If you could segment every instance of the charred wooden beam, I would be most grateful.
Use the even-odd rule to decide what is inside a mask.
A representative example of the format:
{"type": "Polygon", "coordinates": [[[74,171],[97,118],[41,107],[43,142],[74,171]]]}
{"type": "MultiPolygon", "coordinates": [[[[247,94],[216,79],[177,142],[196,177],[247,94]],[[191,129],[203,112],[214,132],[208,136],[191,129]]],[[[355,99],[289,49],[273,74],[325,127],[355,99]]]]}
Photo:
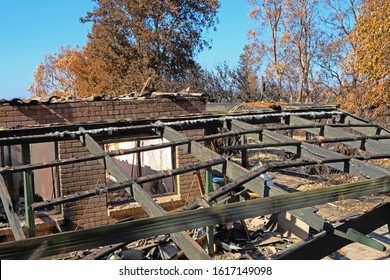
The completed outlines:
{"type": "MultiPolygon", "coordinates": [[[[210,193],[207,197],[210,202],[232,191],[257,177],[267,172],[272,171],[294,167],[306,166],[317,165],[321,165],[329,163],[339,162],[343,162],[357,157],[350,156],[346,158],[338,158],[340,157],[332,158],[328,158],[316,160],[299,160],[278,162],[270,164],[265,164],[257,170],[250,171],[247,175],[241,177],[220,188],[216,191],[210,193]]],[[[390,158],[390,154],[385,154],[387,155],[366,156],[365,159],[368,160],[382,158],[390,158]]]]}
{"type": "MultiPolygon", "coordinates": [[[[87,123],[77,123],[62,125],[58,124],[54,125],[37,126],[28,128],[3,130],[0,133],[0,146],[21,144],[26,142],[35,143],[70,140],[76,139],[84,133],[92,135],[99,138],[104,137],[113,138],[125,135],[149,135],[154,135],[158,127],[149,123],[158,121],[156,120],[145,120],[113,122],[87,123]],[[84,127],[85,132],[79,130],[80,127],[84,127]]],[[[338,111],[320,111],[313,110],[309,111],[295,111],[276,113],[274,111],[268,112],[246,114],[248,113],[236,113],[226,116],[226,114],[203,115],[199,115],[171,118],[161,118],[160,121],[162,121],[167,125],[179,130],[182,129],[205,128],[211,124],[221,125],[227,120],[231,120],[235,119],[244,121],[257,120],[266,120],[274,117],[278,121],[283,117],[292,115],[296,116],[329,117],[340,114],[338,111]]]]}
{"type": "MultiPolygon", "coordinates": [[[[243,185],[264,173],[293,167],[297,167],[317,165],[322,165],[330,163],[339,162],[343,162],[347,160],[353,159],[355,157],[351,156],[346,158],[329,158],[314,160],[300,160],[277,162],[269,164],[264,164],[260,169],[250,171],[248,174],[236,179],[233,181],[221,187],[217,190],[210,193],[204,197],[209,203],[221,197],[226,194],[236,190],[243,185]]],[[[202,205],[196,201],[195,202],[185,207],[184,206],[184,210],[194,209],[202,205]]],[[[378,158],[375,156],[371,157],[366,155],[367,160],[378,158]]],[[[390,154],[386,154],[385,158],[390,158],[390,154]]],[[[381,154],[381,158],[383,158],[381,154]]]]}
{"type": "MultiPolygon", "coordinates": [[[[390,139],[390,135],[388,136],[364,136],[348,137],[344,137],[325,139],[315,139],[311,140],[299,141],[291,139],[291,141],[287,141],[276,143],[266,143],[250,144],[230,146],[227,146],[223,149],[226,151],[241,150],[254,149],[272,147],[295,146],[299,146],[303,143],[307,143],[312,144],[319,145],[327,143],[331,143],[350,142],[359,141],[363,142],[363,143],[369,139],[375,140],[384,139],[390,139]]],[[[360,144],[363,145],[365,144],[360,144]]]]}
{"type": "MultiPolygon", "coordinates": [[[[340,185],[323,189],[311,190],[303,192],[291,193],[273,197],[262,198],[241,202],[218,205],[208,208],[169,214],[161,216],[99,227],[55,234],[52,235],[5,243],[0,244],[0,259],[28,259],[33,255],[40,258],[61,253],[91,248],[123,242],[130,242],[162,234],[167,234],[193,228],[239,220],[257,216],[307,207],[323,204],[338,200],[358,197],[374,193],[384,193],[390,191],[390,176],[381,178],[340,185]]],[[[372,220],[385,216],[386,222],[389,222],[389,215],[373,215],[372,220]]],[[[348,226],[364,233],[364,230],[348,225],[348,226]]],[[[387,208],[386,213],[389,213],[389,208],[387,208]]]]}
{"type": "Polygon", "coordinates": [[[108,138],[122,137],[125,135],[144,135],[144,137],[154,135],[156,134],[155,130],[158,129],[154,126],[149,124],[148,125],[119,127],[110,124],[114,126],[109,126],[98,128],[93,128],[92,124],[90,128],[85,128],[85,132],[81,132],[79,129],[80,125],[74,125],[71,130],[66,130],[67,126],[64,128],[60,126],[52,126],[48,128],[44,128],[33,130],[34,131],[40,132],[40,134],[29,134],[33,133],[27,129],[17,130],[19,129],[0,131],[0,146],[21,144],[26,143],[38,143],[58,141],[74,140],[86,133],[87,133],[96,137],[110,137],[108,138]],[[58,129],[53,131],[54,128],[58,129]]]}
{"type": "Polygon", "coordinates": [[[71,164],[83,162],[88,161],[103,159],[107,156],[113,157],[118,156],[144,152],[159,149],[170,147],[174,147],[182,145],[187,145],[194,141],[198,142],[219,139],[221,138],[239,136],[248,133],[252,133],[261,132],[262,128],[256,128],[251,130],[236,132],[230,132],[214,134],[205,136],[195,137],[183,140],[173,141],[159,144],[133,148],[116,150],[107,152],[103,152],[99,154],[95,155],[91,155],[68,159],[56,160],[50,162],[44,163],[40,163],[24,165],[16,166],[7,166],[0,169],[0,173],[3,174],[28,171],[71,164]]]}
{"type": "Polygon", "coordinates": [[[271,143],[248,144],[229,146],[227,146],[222,149],[225,151],[233,151],[242,150],[255,149],[259,149],[271,147],[276,147],[295,146],[293,147],[300,146],[302,143],[302,141],[288,141],[290,142],[271,143]]]}

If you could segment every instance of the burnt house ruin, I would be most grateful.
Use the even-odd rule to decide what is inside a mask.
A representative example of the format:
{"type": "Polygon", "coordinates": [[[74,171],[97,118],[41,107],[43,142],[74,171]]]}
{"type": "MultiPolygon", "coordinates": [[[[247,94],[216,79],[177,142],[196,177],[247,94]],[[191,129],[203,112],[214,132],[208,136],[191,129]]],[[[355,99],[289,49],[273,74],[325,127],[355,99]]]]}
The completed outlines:
{"type": "Polygon", "coordinates": [[[116,251],[137,250],[141,253],[139,258],[186,259],[216,259],[220,252],[245,252],[258,259],[321,259],[356,241],[374,250],[383,251],[389,248],[367,235],[377,229],[390,224],[390,132],[385,128],[356,117],[333,106],[314,104],[271,104],[259,103],[227,104],[207,104],[204,94],[155,93],[146,97],[125,96],[116,98],[65,99],[61,98],[0,100],[0,186],[2,221],[0,229],[0,259],[78,258],[95,259],[104,258],[116,251]],[[174,250],[164,249],[168,243],[174,250]]]}

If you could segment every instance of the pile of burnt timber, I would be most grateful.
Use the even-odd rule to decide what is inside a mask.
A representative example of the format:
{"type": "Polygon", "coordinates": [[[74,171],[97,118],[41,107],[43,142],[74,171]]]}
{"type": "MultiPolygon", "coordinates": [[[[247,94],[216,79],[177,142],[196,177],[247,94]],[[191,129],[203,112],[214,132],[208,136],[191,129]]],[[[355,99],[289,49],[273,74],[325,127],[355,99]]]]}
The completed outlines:
{"type": "MultiPolygon", "coordinates": [[[[368,237],[368,233],[390,223],[390,204],[386,195],[382,203],[356,217],[334,223],[319,215],[314,207],[328,203],[376,194],[387,194],[390,190],[390,172],[388,166],[374,164],[375,160],[390,159],[390,133],[387,129],[364,121],[330,106],[281,106],[277,110],[263,109],[230,113],[216,113],[170,119],[157,119],[146,122],[95,123],[73,124],[4,130],[0,132],[0,145],[36,143],[79,139],[92,154],[86,156],[38,163],[4,167],[0,169],[0,193],[3,206],[16,241],[0,243],[0,259],[70,258],[75,259],[216,259],[225,254],[230,258],[242,258],[248,254],[248,258],[267,259],[320,259],[350,243],[357,242],[381,251],[386,250],[384,245],[368,237]],[[37,237],[25,238],[18,215],[14,212],[3,175],[18,172],[25,172],[27,177],[34,170],[92,160],[98,160],[117,182],[110,185],[97,186],[92,189],[40,202],[33,202],[26,198],[27,205],[26,222],[29,228],[34,229],[34,211],[56,205],[118,190],[125,190],[148,214],[149,218],[122,221],[115,224],[37,237]],[[199,170],[204,174],[204,194],[181,208],[168,213],[140,186],[144,183],[199,170]],[[134,178],[122,170],[112,157],[127,154],[139,154],[143,152],[167,147],[184,151],[200,161],[189,166],[160,171],[152,175],[134,178]],[[268,176],[285,170],[302,172],[304,167],[327,166],[330,170],[355,176],[358,180],[305,191],[290,192],[268,176]],[[96,141],[128,137],[135,139],[137,135],[163,138],[170,142],[157,145],[105,152],[96,141]],[[283,158],[271,161],[252,159],[253,151],[274,151],[283,158]],[[204,136],[188,138],[180,130],[203,129],[204,136]],[[352,155],[343,154],[334,150],[336,143],[356,152],[352,155]],[[272,229],[272,224],[283,225],[289,234],[278,233],[272,229]],[[289,222],[282,218],[287,211],[290,218],[289,222]],[[223,182],[215,183],[216,173],[223,182]]],[[[24,184],[32,184],[27,179],[24,184]]]]}

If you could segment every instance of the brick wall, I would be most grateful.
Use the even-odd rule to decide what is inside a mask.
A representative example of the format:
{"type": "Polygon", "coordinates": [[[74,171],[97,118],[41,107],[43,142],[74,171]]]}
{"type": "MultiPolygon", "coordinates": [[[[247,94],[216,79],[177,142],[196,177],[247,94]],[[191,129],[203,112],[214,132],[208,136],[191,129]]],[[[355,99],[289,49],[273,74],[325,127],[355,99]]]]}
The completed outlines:
{"type": "MultiPolygon", "coordinates": [[[[59,228],[63,227],[64,221],[61,215],[53,215],[50,217],[47,216],[43,217],[35,217],[35,236],[37,237],[47,235],[54,233],[59,233],[59,228]]],[[[15,240],[10,227],[2,227],[0,230],[0,243],[13,241],[15,240]]],[[[24,225],[23,228],[25,236],[28,236],[27,229],[24,225]]],[[[23,226],[25,221],[20,221],[23,226]]]]}
{"type": "Polygon", "coordinates": [[[11,128],[38,124],[61,123],[84,122],[95,122],[107,120],[117,121],[125,119],[130,119],[132,120],[165,117],[171,117],[205,112],[205,103],[204,99],[192,98],[178,98],[174,99],[168,98],[157,98],[153,99],[118,100],[108,101],[96,101],[92,102],[84,101],[59,103],[12,106],[8,105],[0,105],[0,127],[11,128]]]}
{"type": "MultiPolygon", "coordinates": [[[[201,98],[167,98],[161,97],[153,99],[120,100],[102,101],[83,101],[59,103],[20,105],[0,105],[0,128],[15,128],[40,124],[111,121],[149,119],[201,113],[205,112],[205,100],[201,98]]],[[[144,212],[137,206],[128,207],[126,211],[118,208],[118,213],[113,209],[107,210],[107,200],[106,195],[100,195],[74,202],[63,204],[64,216],[72,228],[89,228],[115,222],[115,219],[122,218],[131,215],[135,217],[145,216],[144,212]]],[[[105,171],[98,161],[84,162],[60,167],[60,182],[61,194],[66,195],[106,184],[105,171]]],[[[188,199],[199,194],[197,183],[191,188],[193,174],[183,174],[179,180],[178,195],[171,198],[160,199],[163,207],[168,210],[181,206],[185,203],[184,199],[188,199]]],[[[58,142],[59,159],[83,156],[89,153],[79,140],[58,142]]],[[[178,166],[190,164],[196,161],[194,158],[179,152],[178,166]]],[[[202,132],[198,131],[189,133],[197,135],[202,132]]]]}
{"type": "MultiPolygon", "coordinates": [[[[97,195],[92,197],[73,202],[65,203],[63,206],[64,217],[68,222],[69,228],[88,228],[108,224],[116,221],[107,215],[107,199],[106,195],[97,195]]],[[[83,191],[89,190],[98,186],[106,185],[106,175],[104,167],[96,160],[61,166],[60,169],[60,185],[62,189],[62,195],[66,195],[83,191]]],[[[78,139],[73,141],[59,142],[59,158],[62,159],[85,156],[91,154],[78,139]]]]}
{"type": "MultiPolygon", "coordinates": [[[[200,188],[198,180],[194,172],[190,172],[181,175],[178,184],[178,192],[184,201],[190,203],[196,197],[200,194],[200,188]]],[[[177,148],[177,167],[183,167],[195,164],[195,163],[199,163],[199,160],[192,155],[181,149],[177,148]]],[[[189,130],[187,131],[181,131],[181,135],[182,134],[189,138],[203,135],[205,131],[201,130],[189,130]]],[[[202,180],[204,185],[204,179],[203,172],[201,172],[202,180]]]]}

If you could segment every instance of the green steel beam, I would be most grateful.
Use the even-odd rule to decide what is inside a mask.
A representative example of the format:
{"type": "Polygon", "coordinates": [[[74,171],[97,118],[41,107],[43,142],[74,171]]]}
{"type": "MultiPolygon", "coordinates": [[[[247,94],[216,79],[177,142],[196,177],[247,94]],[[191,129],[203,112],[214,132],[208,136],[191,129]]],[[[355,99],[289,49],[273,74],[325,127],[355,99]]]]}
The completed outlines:
{"type": "MultiPolygon", "coordinates": [[[[34,202],[34,173],[31,171],[23,171],[24,185],[25,212],[26,224],[27,229],[28,237],[35,237],[35,221],[34,212],[31,206],[34,202]]],[[[27,165],[31,163],[30,143],[24,143],[20,146],[22,146],[22,151],[23,165],[27,165]]]]}
{"type": "MultiPolygon", "coordinates": [[[[221,204],[211,207],[190,211],[178,212],[160,216],[93,228],[61,233],[0,244],[0,259],[29,259],[32,255],[38,258],[79,250],[94,248],[101,246],[123,242],[130,242],[144,238],[201,227],[244,219],[274,213],[323,204],[338,200],[358,197],[374,193],[384,193],[390,191],[390,176],[381,178],[352,183],[321,189],[285,194],[283,195],[227,204],[221,204]]],[[[388,205],[384,212],[377,216],[370,216],[371,220],[366,221],[380,226],[389,222],[390,217],[388,205]]],[[[348,228],[353,228],[365,234],[373,227],[362,223],[346,224],[346,228],[341,226],[336,229],[346,232],[348,228]]],[[[351,241],[332,235],[332,238],[342,239],[344,245],[351,241]]],[[[322,242],[321,247],[332,247],[326,243],[322,242]]]]}
{"type": "MultiPolygon", "coordinates": [[[[378,178],[384,176],[390,175],[390,172],[384,169],[369,163],[355,159],[351,159],[345,162],[328,163],[326,165],[336,169],[350,174],[367,178],[378,178]]],[[[315,145],[306,143],[302,143],[301,146],[294,147],[292,146],[287,146],[283,147],[283,150],[299,155],[303,158],[310,159],[341,158],[339,159],[348,158],[338,153],[315,145]]],[[[268,143],[291,142],[293,138],[268,130],[263,130],[261,138],[258,134],[249,134],[254,140],[261,141],[258,139],[261,139],[263,143],[268,143]]],[[[255,129],[253,125],[239,121],[234,120],[231,127],[235,130],[246,129],[255,129]]]]}
{"type": "Polygon", "coordinates": [[[14,236],[15,240],[18,240],[25,239],[25,235],[17,215],[14,210],[14,209],[6,184],[2,175],[0,173],[0,195],[3,206],[7,216],[8,222],[14,236]]]}
{"type": "MultiPolygon", "coordinates": [[[[172,233],[171,236],[172,240],[181,248],[189,259],[199,259],[206,260],[210,258],[201,246],[197,243],[185,232],[180,232],[176,233],[172,233]]],[[[159,205],[135,182],[132,184],[132,193],[129,187],[125,189],[132,194],[134,198],[151,217],[166,215],[166,211],[159,205]]],[[[132,181],[133,179],[124,171],[121,168],[110,156],[106,156],[103,162],[101,159],[101,162],[114,177],[120,182],[132,181]]],[[[96,155],[104,153],[104,150],[96,143],[92,137],[85,133],[82,140],[91,153],[96,155]]]]}
{"type": "MultiPolygon", "coordinates": [[[[347,239],[336,235],[324,232],[321,232],[312,239],[303,243],[291,247],[279,255],[276,259],[287,260],[318,260],[323,258],[353,242],[351,239],[347,239]]],[[[343,232],[347,232],[350,228],[363,234],[368,234],[384,225],[390,224],[390,203],[386,203],[356,218],[347,221],[334,229],[343,232]]]]}
{"type": "MultiPolygon", "coordinates": [[[[385,149],[390,150],[390,143],[386,142],[379,142],[377,140],[368,139],[364,141],[364,148],[367,152],[376,153],[381,153],[385,149]]],[[[356,136],[355,134],[329,126],[325,125],[324,127],[323,136],[327,138],[337,138],[341,136],[346,137],[352,137],[356,136]]],[[[305,125],[316,124],[311,121],[298,116],[292,115],[288,117],[289,124],[296,125],[305,125]]],[[[354,142],[341,142],[346,145],[353,148],[360,149],[362,148],[362,144],[354,142]]],[[[316,135],[321,135],[320,129],[314,128],[308,128],[303,130],[316,135]]]]}
{"type": "MultiPolygon", "coordinates": [[[[179,145],[179,148],[189,153],[202,162],[217,159],[223,158],[222,156],[215,152],[192,140],[189,145],[179,145]]],[[[242,167],[230,161],[226,160],[225,164],[222,166],[218,166],[214,167],[214,169],[232,178],[236,178],[241,176],[249,172],[249,171],[242,167]]],[[[164,127],[162,134],[163,138],[169,141],[174,141],[183,140],[187,139],[187,137],[175,130],[169,127],[164,127]]],[[[263,195],[264,191],[264,185],[265,181],[260,178],[257,178],[247,184],[246,187],[256,193],[263,195]]]]}
{"type": "MultiPolygon", "coordinates": [[[[206,233],[208,249],[210,256],[214,256],[214,246],[215,242],[214,237],[214,225],[210,225],[206,227],[206,233]]],[[[211,167],[205,169],[205,193],[208,194],[214,190],[213,186],[212,171],[211,167]]],[[[211,140],[204,141],[204,144],[207,148],[211,149],[211,142],[211,140]]],[[[205,135],[213,134],[211,133],[213,132],[211,128],[210,128],[206,129],[205,130],[205,135]]],[[[210,206],[212,203],[211,201],[210,206]]]]}
{"type": "MultiPolygon", "coordinates": [[[[324,220],[320,216],[315,214],[312,208],[306,209],[295,209],[290,213],[303,221],[316,230],[322,230],[324,224],[324,220]]],[[[214,152],[200,144],[196,142],[192,142],[189,148],[185,145],[179,147],[185,151],[188,150],[193,156],[202,161],[210,160],[214,159],[221,158],[220,154],[214,152]]],[[[227,160],[226,167],[215,166],[215,169],[229,177],[235,179],[249,174],[251,172],[236,163],[227,160]]],[[[265,181],[261,177],[257,177],[243,185],[248,189],[262,196],[264,195],[265,187],[265,181]]],[[[164,127],[163,133],[162,137],[171,141],[186,139],[186,137],[170,127],[164,127]]],[[[269,195],[272,196],[286,194],[287,192],[275,186],[269,190],[269,195]]]]}
{"type": "MultiPolygon", "coordinates": [[[[370,123],[347,113],[344,114],[339,116],[338,121],[342,123],[342,124],[351,125],[351,128],[365,135],[370,136],[388,136],[390,135],[390,131],[382,127],[376,125],[372,125],[371,127],[366,126],[366,127],[360,125],[366,125],[370,124],[370,123]],[[358,126],[353,126],[356,125],[358,126]]],[[[390,144],[390,140],[388,139],[382,139],[378,140],[379,143],[390,144]]]]}

